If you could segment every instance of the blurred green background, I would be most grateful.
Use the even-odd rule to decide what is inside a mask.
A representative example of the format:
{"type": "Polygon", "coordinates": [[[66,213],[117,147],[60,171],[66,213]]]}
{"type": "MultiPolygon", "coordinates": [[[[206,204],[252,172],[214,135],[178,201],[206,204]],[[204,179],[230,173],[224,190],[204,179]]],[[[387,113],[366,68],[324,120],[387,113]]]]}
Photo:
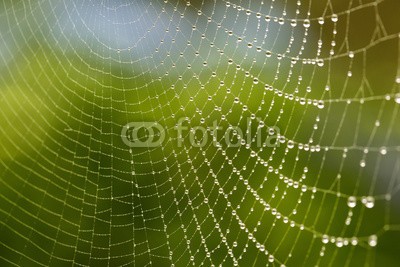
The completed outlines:
{"type": "Polygon", "coordinates": [[[0,266],[89,266],[144,266],[231,265],[274,266],[398,266],[400,262],[400,212],[399,208],[400,136],[398,95],[400,71],[399,13],[400,4],[397,0],[377,1],[247,1],[77,1],[73,0],[29,1],[3,1],[0,5],[0,183],[0,266]],[[198,126],[211,127],[214,121],[224,130],[237,125],[245,132],[250,117],[253,139],[260,120],[266,125],[261,130],[266,132],[268,127],[278,127],[282,142],[273,147],[257,147],[255,142],[228,148],[222,134],[218,136],[221,146],[216,148],[210,141],[203,147],[193,147],[189,141],[189,131],[185,129],[183,146],[178,146],[176,127],[179,118],[187,118],[183,125],[189,128],[198,126]],[[166,139],[162,146],[153,148],[129,148],[121,140],[121,129],[128,122],[155,121],[165,128],[166,139]],[[348,203],[352,196],[357,200],[353,208],[348,203]]]}

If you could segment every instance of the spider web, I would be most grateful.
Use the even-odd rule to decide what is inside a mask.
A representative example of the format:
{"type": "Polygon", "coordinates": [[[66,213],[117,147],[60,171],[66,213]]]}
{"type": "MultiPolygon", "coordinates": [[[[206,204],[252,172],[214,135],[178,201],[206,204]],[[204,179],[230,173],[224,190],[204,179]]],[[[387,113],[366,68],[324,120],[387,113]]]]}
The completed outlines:
{"type": "Polygon", "coordinates": [[[400,139],[399,114],[400,94],[400,25],[397,17],[400,7],[396,0],[307,1],[183,1],[39,0],[35,1],[3,1],[1,5],[0,174],[0,258],[3,266],[69,265],[86,266],[166,265],[185,266],[189,265],[316,266],[399,265],[400,214],[399,209],[400,139]],[[121,138],[121,130],[128,122],[158,122],[165,130],[166,138],[161,146],[140,148],[126,146],[121,138]],[[199,126],[206,128],[211,140],[201,147],[189,142],[192,129],[199,126]],[[256,146],[257,133],[270,130],[277,140],[275,146],[256,146]],[[214,122],[223,129],[241,129],[241,133],[232,130],[231,141],[241,145],[233,147],[227,145],[224,134],[216,135],[211,128],[214,122]],[[180,146],[176,128],[180,117],[185,128],[180,146]]]}

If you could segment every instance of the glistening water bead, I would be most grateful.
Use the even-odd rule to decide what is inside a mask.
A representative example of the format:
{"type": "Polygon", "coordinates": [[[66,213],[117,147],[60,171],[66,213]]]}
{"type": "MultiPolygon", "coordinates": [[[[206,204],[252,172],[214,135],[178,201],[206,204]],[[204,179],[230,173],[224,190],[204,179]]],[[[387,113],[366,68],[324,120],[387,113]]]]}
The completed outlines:
{"type": "Polygon", "coordinates": [[[394,99],[397,104],[400,104],[400,93],[398,94],[396,94],[394,99]]]}
{"type": "Polygon", "coordinates": [[[361,201],[367,208],[373,208],[375,204],[375,201],[374,197],[370,196],[366,196],[368,197],[363,197],[361,201]]]}
{"type": "Polygon", "coordinates": [[[309,19],[305,19],[303,23],[303,26],[306,28],[310,27],[310,20],[309,19]]]}
{"type": "Polygon", "coordinates": [[[356,197],[352,196],[351,195],[348,199],[347,204],[350,208],[354,208],[355,207],[357,202],[356,197]]]}
{"type": "Polygon", "coordinates": [[[293,140],[289,140],[287,143],[287,147],[290,149],[292,149],[294,146],[294,141],[293,140]]]}
{"type": "Polygon", "coordinates": [[[368,245],[372,247],[375,247],[377,244],[378,239],[376,235],[371,235],[368,240],[368,245]]]}

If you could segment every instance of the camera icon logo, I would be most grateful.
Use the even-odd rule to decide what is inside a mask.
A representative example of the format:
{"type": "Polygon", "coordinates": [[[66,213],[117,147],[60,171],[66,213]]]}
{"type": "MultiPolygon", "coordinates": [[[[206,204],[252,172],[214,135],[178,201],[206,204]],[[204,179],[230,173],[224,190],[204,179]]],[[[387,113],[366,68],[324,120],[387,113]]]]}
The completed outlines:
{"type": "Polygon", "coordinates": [[[165,132],[163,127],[159,123],[155,122],[131,122],[122,127],[121,137],[124,144],[130,147],[155,147],[160,146],[163,142],[165,138],[165,132]]]}

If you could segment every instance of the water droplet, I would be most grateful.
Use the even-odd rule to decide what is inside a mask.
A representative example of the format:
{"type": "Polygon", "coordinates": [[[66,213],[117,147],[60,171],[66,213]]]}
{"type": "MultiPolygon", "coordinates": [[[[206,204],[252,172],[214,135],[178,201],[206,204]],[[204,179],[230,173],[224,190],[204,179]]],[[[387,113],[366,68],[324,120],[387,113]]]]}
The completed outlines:
{"type": "Polygon", "coordinates": [[[367,196],[369,197],[363,197],[362,202],[367,208],[373,208],[375,203],[375,199],[371,196],[367,196]]]}
{"type": "Polygon", "coordinates": [[[398,104],[400,104],[400,94],[396,94],[394,100],[395,98],[395,102],[398,104]]]}
{"type": "Polygon", "coordinates": [[[294,141],[293,140],[289,140],[287,143],[287,147],[290,149],[292,149],[294,146],[294,141]]]}
{"type": "Polygon", "coordinates": [[[323,109],[324,107],[324,103],[321,99],[318,103],[318,107],[319,109],[323,109]]]}
{"type": "Polygon", "coordinates": [[[278,23],[281,25],[285,24],[284,23],[284,19],[283,18],[279,18],[278,23]]]}
{"type": "Polygon", "coordinates": [[[343,239],[339,237],[340,238],[337,238],[336,242],[336,246],[340,248],[341,247],[343,247],[343,239]]]}
{"type": "Polygon", "coordinates": [[[380,154],[385,155],[387,154],[387,148],[385,147],[381,147],[380,150],[380,154]]]}
{"type": "Polygon", "coordinates": [[[354,58],[354,52],[352,51],[350,51],[348,55],[350,58],[354,58]]]}
{"type": "Polygon", "coordinates": [[[274,256],[270,254],[268,258],[268,261],[272,263],[273,261],[274,263],[274,256]]]}
{"type": "Polygon", "coordinates": [[[292,19],[291,22],[291,26],[294,27],[297,25],[297,21],[294,19],[292,19]]]}
{"type": "Polygon", "coordinates": [[[238,97],[235,97],[234,99],[234,103],[239,103],[239,101],[240,101],[238,97]]]}
{"type": "Polygon", "coordinates": [[[323,17],[319,17],[318,19],[318,23],[321,25],[325,24],[324,23],[324,18],[323,17]]]}
{"type": "Polygon", "coordinates": [[[266,51],[266,55],[267,57],[271,57],[272,53],[271,51],[266,51]]]}
{"type": "Polygon", "coordinates": [[[323,235],[322,237],[322,241],[325,245],[326,244],[329,242],[329,237],[327,235],[323,235]]]}
{"type": "Polygon", "coordinates": [[[259,82],[258,78],[254,78],[253,81],[254,84],[258,84],[259,82]]]}
{"type": "Polygon", "coordinates": [[[360,162],[360,166],[364,168],[366,165],[366,164],[365,160],[361,160],[360,162]]]}
{"type": "Polygon", "coordinates": [[[305,19],[303,23],[303,26],[306,28],[310,27],[310,20],[309,19],[305,19]]]}
{"type": "Polygon", "coordinates": [[[317,65],[320,67],[324,66],[324,60],[322,59],[317,59],[317,65]]]}
{"type": "Polygon", "coordinates": [[[273,128],[269,128],[268,131],[269,135],[274,135],[275,133],[275,129],[273,128]]]}
{"type": "Polygon", "coordinates": [[[351,238],[351,244],[354,246],[358,244],[358,239],[356,237],[352,237],[354,238],[351,238]]]}
{"type": "Polygon", "coordinates": [[[356,201],[357,203],[356,197],[352,196],[351,195],[348,199],[347,203],[348,207],[353,208],[356,206],[356,201]]]}
{"type": "Polygon", "coordinates": [[[338,15],[337,14],[333,14],[331,18],[332,22],[337,22],[338,20],[338,15]]]}
{"type": "Polygon", "coordinates": [[[395,80],[397,84],[400,84],[400,76],[395,78],[397,79],[395,80]]]}
{"type": "Polygon", "coordinates": [[[377,236],[375,235],[371,235],[368,240],[368,242],[369,246],[374,247],[377,245],[377,236]]]}

